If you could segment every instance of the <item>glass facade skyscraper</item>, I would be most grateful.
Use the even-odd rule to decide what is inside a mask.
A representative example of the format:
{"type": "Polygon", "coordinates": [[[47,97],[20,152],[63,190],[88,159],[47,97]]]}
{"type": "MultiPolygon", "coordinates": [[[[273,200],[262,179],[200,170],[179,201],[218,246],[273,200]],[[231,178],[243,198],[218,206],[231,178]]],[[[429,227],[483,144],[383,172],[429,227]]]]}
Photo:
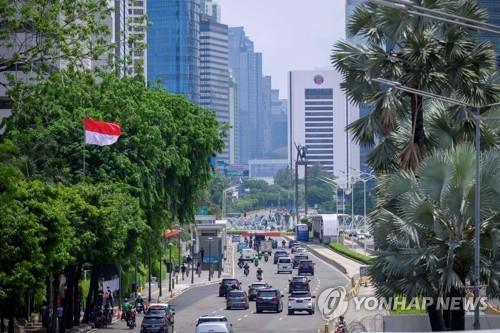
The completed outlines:
{"type": "Polygon", "coordinates": [[[193,103],[199,103],[200,95],[200,67],[199,44],[200,5],[199,0],[147,0],[147,6],[148,18],[151,24],[147,36],[147,78],[150,83],[160,82],[167,91],[184,95],[193,103]]]}
{"type": "MultiPolygon", "coordinates": [[[[229,80],[228,47],[228,27],[216,21],[216,17],[202,14],[200,25],[200,73],[201,77],[200,86],[200,105],[215,112],[218,123],[229,124],[230,120],[229,111],[229,80]]],[[[217,155],[217,159],[229,163],[231,144],[229,135],[225,140],[225,147],[223,151],[217,155]]]]}
{"type": "MultiPolygon", "coordinates": [[[[480,6],[488,11],[489,18],[488,21],[489,23],[500,26],[500,0],[479,0],[480,6]]],[[[482,39],[490,41],[495,51],[496,55],[497,62],[497,66],[500,67],[500,35],[492,33],[486,32],[481,31],[479,34],[482,39]]]]}

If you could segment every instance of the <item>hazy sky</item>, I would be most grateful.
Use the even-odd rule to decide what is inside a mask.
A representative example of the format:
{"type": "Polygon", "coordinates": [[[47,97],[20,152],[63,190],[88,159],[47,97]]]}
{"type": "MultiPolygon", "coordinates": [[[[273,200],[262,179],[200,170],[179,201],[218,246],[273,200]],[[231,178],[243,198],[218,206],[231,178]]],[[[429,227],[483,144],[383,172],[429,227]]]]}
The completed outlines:
{"type": "Polygon", "coordinates": [[[273,88],[280,88],[280,98],[287,98],[287,74],[289,70],[306,70],[324,68],[331,68],[329,57],[333,44],[345,36],[345,0],[217,0],[221,6],[222,16],[221,22],[230,26],[243,26],[247,35],[254,41],[256,52],[263,52],[263,70],[265,75],[271,75],[273,88]]]}

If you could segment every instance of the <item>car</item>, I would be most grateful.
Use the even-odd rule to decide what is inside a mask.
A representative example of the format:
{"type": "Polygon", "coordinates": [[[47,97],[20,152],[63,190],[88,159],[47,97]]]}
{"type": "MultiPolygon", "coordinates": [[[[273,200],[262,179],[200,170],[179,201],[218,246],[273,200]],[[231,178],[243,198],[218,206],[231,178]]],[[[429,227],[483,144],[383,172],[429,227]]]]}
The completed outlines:
{"type": "Polygon", "coordinates": [[[294,282],[298,282],[309,283],[310,281],[310,279],[309,278],[305,276],[301,276],[297,275],[298,276],[294,276],[290,279],[289,280],[289,290],[292,289],[292,283],[294,282]]]}
{"type": "Polygon", "coordinates": [[[310,286],[309,281],[291,281],[289,284],[289,293],[292,293],[296,291],[310,291],[310,286]]]}
{"type": "Polygon", "coordinates": [[[249,302],[248,297],[246,292],[241,290],[231,290],[227,292],[226,303],[226,309],[228,310],[236,308],[247,309],[249,308],[249,302]]]}
{"type": "Polygon", "coordinates": [[[249,248],[245,248],[241,250],[241,258],[245,261],[253,261],[256,253],[254,249],[249,248]]]}
{"type": "Polygon", "coordinates": [[[277,250],[274,252],[273,263],[276,264],[278,263],[278,259],[279,257],[288,256],[288,255],[287,251],[283,250],[277,250]]]}
{"type": "Polygon", "coordinates": [[[299,242],[295,240],[291,240],[290,242],[289,240],[289,247],[291,250],[293,246],[298,245],[299,245],[299,242]]]}
{"type": "Polygon", "coordinates": [[[244,249],[247,248],[248,248],[248,244],[244,242],[239,242],[237,246],[237,251],[240,252],[244,249]]]}
{"type": "Polygon", "coordinates": [[[299,262],[302,260],[307,260],[308,258],[309,260],[308,255],[304,254],[296,254],[293,259],[293,268],[297,268],[299,266],[299,262]]]}
{"type": "Polygon", "coordinates": [[[229,289],[233,289],[232,286],[235,285],[236,285],[238,290],[239,289],[241,288],[241,285],[238,279],[232,278],[224,278],[219,284],[219,297],[225,297],[227,292],[229,289]]]}
{"type": "Polygon", "coordinates": [[[238,235],[233,235],[232,238],[232,242],[236,242],[235,243],[240,241],[240,236],[238,235]]]}
{"type": "Polygon", "coordinates": [[[315,310],[314,301],[315,296],[311,296],[310,291],[293,291],[288,298],[288,315],[293,315],[297,311],[307,311],[310,315],[314,314],[315,310]]]}
{"type": "Polygon", "coordinates": [[[143,319],[140,330],[141,333],[170,333],[174,332],[174,324],[167,319],[163,314],[159,312],[155,314],[146,314],[143,319]]]}
{"type": "Polygon", "coordinates": [[[307,250],[306,249],[302,247],[298,247],[297,249],[296,247],[295,253],[298,254],[302,254],[307,253],[307,250]]]}
{"type": "Polygon", "coordinates": [[[278,258],[277,269],[277,273],[280,274],[281,272],[285,272],[292,273],[293,271],[293,266],[292,259],[289,257],[280,257],[278,258]]]}
{"type": "Polygon", "coordinates": [[[301,250],[303,247],[299,244],[295,245],[291,248],[291,253],[296,253],[300,247],[301,250]]]}
{"type": "Polygon", "coordinates": [[[196,326],[198,326],[200,324],[210,322],[218,322],[227,323],[228,325],[232,325],[230,324],[229,323],[227,317],[220,315],[204,315],[200,317],[197,320],[196,326]]]}
{"type": "Polygon", "coordinates": [[[219,322],[206,322],[199,324],[196,328],[195,333],[233,333],[232,325],[227,323],[219,322]]]}
{"type": "Polygon", "coordinates": [[[310,260],[301,260],[299,263],[298,269],[298,273],[299,275],[303,275],[307,274],[314,275],[314,263],[310,260]]]}
{"type": "Polygon", "coordinates": [[[249,301],[254,301],[257,295],[258,288],[259,289],[263,289],[272,287],[268,284],[268,283],[260,281],[256,282],[253,282],[248,288],[248,293],[249,301]]]}
{"type": "Polygon", "coordinates": [[[151,303],[148,308],[145,314],[145,316],[161,316],[165,318],[172,323],[172,326],[174,324],[175,314],[175,309],[173,309],[171,305],[167,303],[151,303]]]}
{"type": "Polygon", "coordinates": [[[278,289],[269,288],[265,289],[259,289],[257,293],[256,302],[256,312],[261,313],[264,311],[274,311],[280,313],[283,309],[283,303],[282,298],[283,296],[278,289]]]}

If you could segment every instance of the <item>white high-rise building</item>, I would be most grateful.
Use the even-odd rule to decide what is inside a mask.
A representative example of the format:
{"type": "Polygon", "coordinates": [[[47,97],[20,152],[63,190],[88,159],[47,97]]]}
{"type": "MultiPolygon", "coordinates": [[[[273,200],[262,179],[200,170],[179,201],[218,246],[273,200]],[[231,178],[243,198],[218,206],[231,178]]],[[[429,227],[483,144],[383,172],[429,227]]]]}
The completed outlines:
{"type": "Polygon", "coordinates": [[[147,50],[146,46],[147,38],[147,23],[146,16],[147,0],[128,0],[128,6],[129,15],[128,24],[128,32],[130,37],[131,37],[129,42],[130,54],[129,74],[139,74],[134,72],[139,68],[141,68],[146,82],[147,82],[147,50]]]}
{"type": "Polygon", "coordinates": [[[295,145],[301,145],[307,148],[308,165],[312,166],[318,163],[327,171],[332,173],[340,178],[345,177],[345,173],[350,173],[351,168],[359,169],[359,146],[352,141],[352,137],[345,129],[347,124],[358,118],[359,114],[359,109],[350,104],[340,86],[342,79],[341,73],[331,70],[322,70],[318,71],[289,71],[288,90],[289,107],[288,158],[290,165],[294,169],[297,155],[295,145]]]}

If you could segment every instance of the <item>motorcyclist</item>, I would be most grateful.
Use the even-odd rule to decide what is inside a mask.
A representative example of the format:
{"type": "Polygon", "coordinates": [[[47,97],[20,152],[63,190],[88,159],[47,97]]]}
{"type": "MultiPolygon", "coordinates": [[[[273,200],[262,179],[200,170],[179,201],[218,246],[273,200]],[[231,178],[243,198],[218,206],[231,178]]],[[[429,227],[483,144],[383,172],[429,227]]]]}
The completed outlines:
{"type": "Polygon", "coordinates": [[[135,301],[135,305],[136,309],[140,304],[144,309],[144,301],[141,294],[139,293],[138,293],[136,298],[135,301]]]}
{"type": "Polygon", "coordinates": [[[283,238],[282,243],[282,247],[284,248],[286,244],[286,242],[283,238]]]}
{"type": "Polygon", "coordinates": [[[122,306],[122,310],[123,316],[122,314],[122,319],[128,320],[128,316],[130,316],[133,307],[131,303],[129,302],[128,298],[125,298],[123,303],[122,306]]]}
{"type": "Polygon", "coordinates": [[[260,280],[262,278],[263,270],[259,267],[257,270],[257,279],[258,279],[260,280]],[[260,276],[260,279],[259,278],[260,276]]]}
{"type": "Polygon", "coordinates": [[[339,319],[336,324],[336,333],[345,333],[346,331],[346,323],[343,316],[340,316],[339,319]]]}
{"type": "Polygon", "coordinates": [[[255,266],[258,266],[259,262],[259,259],[257,255],[254,257],[254,262],[255,266]]]}
{"type": "Polygon", "coordinates": [[[249,263],[245,263],[244,270],[245,275],[248,275],[250,268],[251,267],[247,264],[249,263]]]}
{"type": "Polygon", "coordinates": [[[242,255],[241,255],[238,260],[238,267],[242,268],[243,266],[243,264],[244,260],[242,255]]]}
{"type": "Polygon", "coordinates": [[[266,262],[268,261],[269,257],[269,253],[267,252],[264,253],[264,258],[266,262]]]}

